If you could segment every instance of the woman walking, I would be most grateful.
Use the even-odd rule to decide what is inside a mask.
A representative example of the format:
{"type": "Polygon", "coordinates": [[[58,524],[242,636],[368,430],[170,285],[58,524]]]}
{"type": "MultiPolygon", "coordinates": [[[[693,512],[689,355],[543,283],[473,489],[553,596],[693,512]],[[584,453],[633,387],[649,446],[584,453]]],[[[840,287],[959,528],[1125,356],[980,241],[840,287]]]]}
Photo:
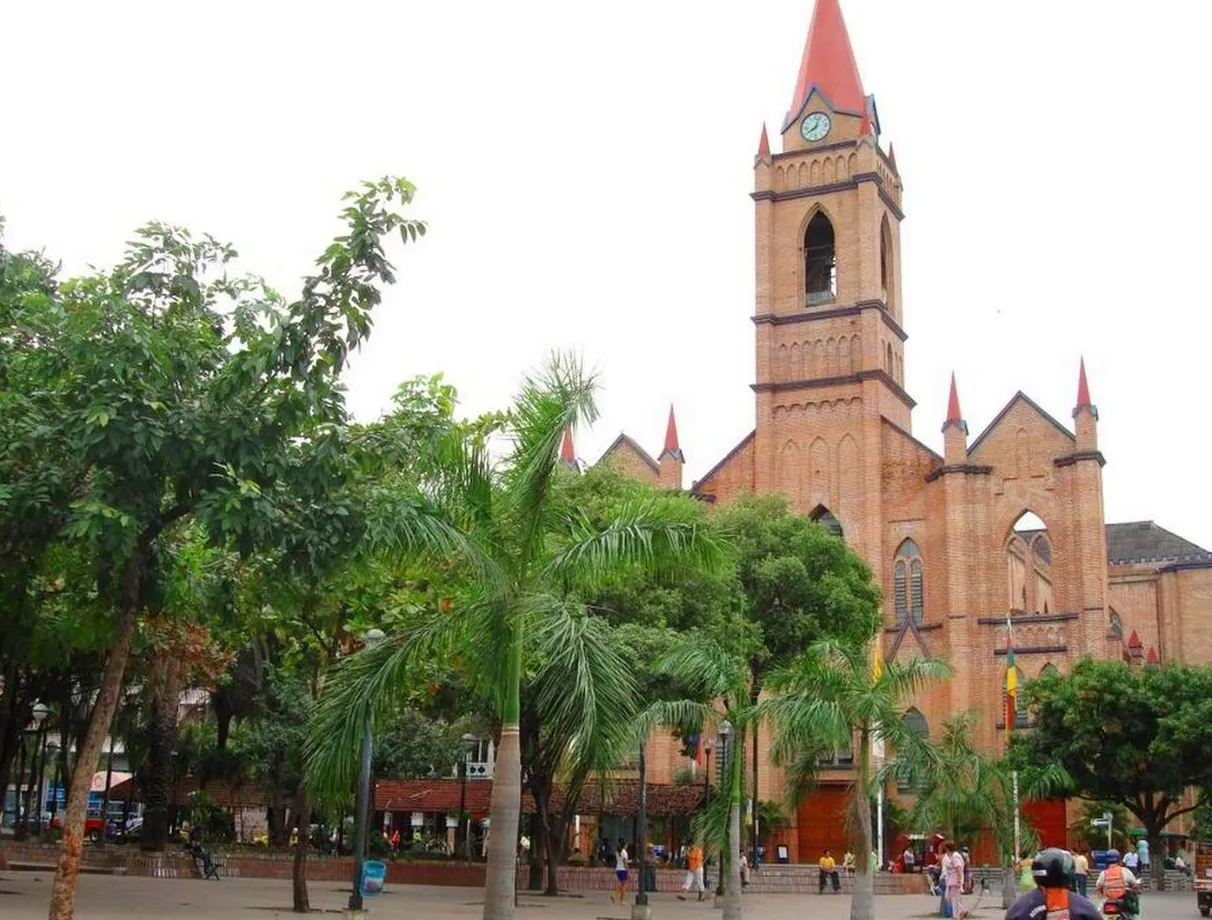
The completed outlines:
{"type": "Polygon", "coordinates": [[[611,894],[611,901],[622,903],[626,896],[626,889],[629,876],[628,867],[629,857],[624,840],[620,837],[616,853],[616,863],[615,872],[617,883],[615,891],[611,894]]]}

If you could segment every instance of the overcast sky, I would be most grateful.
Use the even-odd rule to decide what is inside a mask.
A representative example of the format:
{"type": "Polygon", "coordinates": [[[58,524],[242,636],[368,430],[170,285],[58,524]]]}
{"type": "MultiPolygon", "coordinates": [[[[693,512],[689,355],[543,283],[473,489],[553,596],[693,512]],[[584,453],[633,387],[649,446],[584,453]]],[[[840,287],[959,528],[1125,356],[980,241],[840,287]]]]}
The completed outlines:
{"type": "MultiPolygon", "coordinates": [[[[43,246],[72,272],[112,263],[133,227],[155,217],[234,241],[248,267],[290,293],[334,230],[338,194],[364,177],[401,173],[420,187],[414,213],[430,222],[430,234],[415,250],[395,253],[401,279],[376,316],[376,331],[348,377],[358,416],[377,414],[402,378],[443,370],[471,413],[505,405],[521,373],[554,348],[576,348],[602,376],[601,421],[577,436],[578,453],[592,462],[623,428],[656,454],[671,401],[676,407],[689,480],[701,475],[753,427],[753,159],[763,119],[777,131],[792,95],[812,0],[551,2],[67,3],[6,3],[0,33],[0,76],[5,94],[0,160],[0,203],[11,247],[43,246]]],[[[975,437],[1019,388],[1068,425],[1083,353],[1100,417],[1108,521],[1150,519],[1210,548],[1212,507],[1207,488],[1210,360],[1209,205],[1206,36],[1212,31],[1212,5],[1188,0],[842,0],[866,91],[874,93],[905,184],[903,238],[907,389],[918,402],[913,432],[940,451],[949,373],[957,372],[963,409],[975,437]]]]}

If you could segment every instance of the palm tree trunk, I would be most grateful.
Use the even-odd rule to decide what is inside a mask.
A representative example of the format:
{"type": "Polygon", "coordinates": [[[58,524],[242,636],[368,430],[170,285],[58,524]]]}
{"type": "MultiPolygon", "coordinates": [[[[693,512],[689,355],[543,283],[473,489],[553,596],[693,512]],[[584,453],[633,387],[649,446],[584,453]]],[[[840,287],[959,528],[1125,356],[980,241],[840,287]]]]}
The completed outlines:
{"type": "MultiPolygon", "coordinates": [[[[723,920],[742,920],[743,914],[739,850],[745,845],[741,836],[740,803],[735,796],[729,808],[729,834],[727,870],[728,879],[723,901],[723,920]]],[[[743,757],[743,745],[738,744],[738,749],[734,756],[739,763],[743,757]]]]}
{"type": "Polygon", "coordinates": [[[53,884],[47,920],[73,920],[74,900],[80,865],[89,789],[116,709],[132,641],[136,618],[140,603],[144,564],[147,549],[140,547],[126,564],[123,576],[122,611],[104,669],[99,690],[87,731],[81,743],[68,796],[66,814],[62,824],[63,836],[53,884]]]}
{"type": "Polygon", "coordinates": [[[491,802],[487,869],[483,920],[512,920],[515,913],[514,906],[517,865],[517,845],[521,794],[519,734],[516,716],[510,722],[507,716],[501,732],[494,771],[491,802]]]}
{"type": "Polygon", "coordinates": [[[520,696],[523,646],[520,622],[515,621],[511,626],[501,732],[493,778],[483,920],[511,920],[515,917],[518,835],[521,799],[520,722],[521,709],[520,696]]]}
{"type": "Polygon", "coordinates": [[[871,863],[871,813],[869,795],[871,783],[870,746],[870,728],[864,724],[859,733],[858,767],[856,781],[852,791],[855,841],[857,848],[855,886],[852,898],[850,920],[874,920],[874,878],[871,863]]]}

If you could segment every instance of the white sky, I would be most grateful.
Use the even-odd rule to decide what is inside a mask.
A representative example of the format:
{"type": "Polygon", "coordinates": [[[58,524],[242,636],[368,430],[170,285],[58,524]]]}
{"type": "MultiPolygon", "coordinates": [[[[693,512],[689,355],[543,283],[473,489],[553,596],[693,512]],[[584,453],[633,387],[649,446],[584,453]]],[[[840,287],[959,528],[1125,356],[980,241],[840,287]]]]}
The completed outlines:
{"type": "MultiPolygon", "coordinates": [[[[505,404],[522,372],[554,348],[577,348],[602,375],[601,422],[577,438],[578,453],[593,461],[623,427],[654,453],[660,447],[669,402],[675,402],[689,479],[700,476],[753,427],[753,249],[752,160],[763,119],[777,130],[792,93],[812,0],[453,3],[63,3],[6,3],[0,28],[0,84],[6,88],[0,155],[0,203],[11,247],[43,246],[72,272],[113,262],[132,228],[155,217],[234,241],[249,267],[290,293],[333,231],[338,194],[364,177],[402,173],[420,186],[414,213],[430,221],[430,236],[412,252],[396,253],[401,279],[376,318],[376,334],[349,376],[358,415],[377,414],[401,378],[444,370],[471,413],[505,404]]],[[[1212,5],[1188,0],[842,0],[866,90],[874,93],[906,185],[903,229],[907,389],[918,401],[914,433],[938,449],[951,369],[974,437],[1019,388],[1068,425],[1082,352],[1100,415],[1108,521],[1148,518],[1210,548],[1212,507],[1206,487],[1210,318],[1207,221],[1212,185],[1200,172],[1212,138],[1203,110],[1209,88],[1206,37],[1212,29],[1212,5]]]]}

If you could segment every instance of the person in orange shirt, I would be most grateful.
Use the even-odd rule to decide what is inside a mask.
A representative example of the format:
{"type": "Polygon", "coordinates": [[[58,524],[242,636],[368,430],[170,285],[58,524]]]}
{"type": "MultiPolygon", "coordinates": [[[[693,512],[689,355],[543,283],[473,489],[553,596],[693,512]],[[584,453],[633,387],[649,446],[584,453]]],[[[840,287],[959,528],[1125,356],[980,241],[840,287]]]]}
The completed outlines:
{"type": "MultiPolygon", "coordinates": [[[[703,899],[705,891],[704,878],[704,858],[703,849],[696,843],[692,843],[687,859],[687,867],[682,888],[683,892],[697,891],[699,900],[703,899]]],[[[685,894],[678,894],[678,900],[685,900],[685,894]]]]}

